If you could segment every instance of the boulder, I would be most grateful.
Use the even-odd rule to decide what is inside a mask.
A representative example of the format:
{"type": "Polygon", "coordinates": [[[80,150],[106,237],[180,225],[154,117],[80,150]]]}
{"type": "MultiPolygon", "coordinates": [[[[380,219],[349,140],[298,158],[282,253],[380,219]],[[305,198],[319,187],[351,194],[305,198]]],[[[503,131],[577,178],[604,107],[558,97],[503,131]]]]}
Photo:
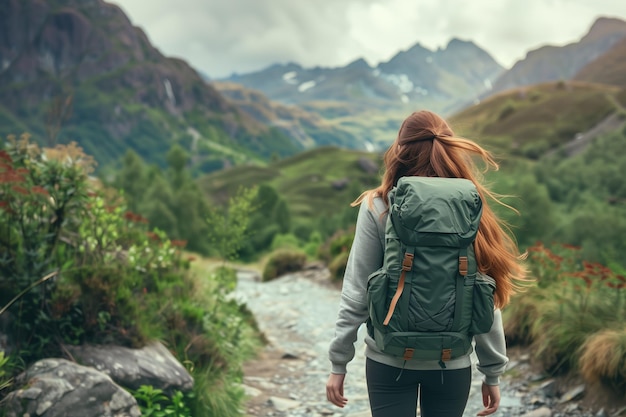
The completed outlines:
{"type": "Polygon", "coordinates": [[[358,164],[362,171],[366,172],[368,174],[374,174],[378,173],[380,168],[379,167],[375,162],[368,158],[362,157],[358,159],[358,164]]]}
{"type": "Polygon", "coordinates": [[[192,390],[194,382],[193,378],[174,356],[170,353],[168,349],[160,343],[155,342],[140,349],[132,349],[118,346],[96,345],[65,346],[78,363],[93,367],[109,376],[121,386],[135,390],[144,385],[152,386],[170,394],[176,391],[188,392],[192,390]]]}
{"type": "Polygon", "coordinates": [[[16,378],[16,386],[23,387],[8,394],[4,401],[6,417],[38,416],[43,417],[139,417],[141,413],[136,401],[132,395],[116,384],[106,375],[90,367],[82,366],[64,359],[44,359],[35,363],[16,378]]]}

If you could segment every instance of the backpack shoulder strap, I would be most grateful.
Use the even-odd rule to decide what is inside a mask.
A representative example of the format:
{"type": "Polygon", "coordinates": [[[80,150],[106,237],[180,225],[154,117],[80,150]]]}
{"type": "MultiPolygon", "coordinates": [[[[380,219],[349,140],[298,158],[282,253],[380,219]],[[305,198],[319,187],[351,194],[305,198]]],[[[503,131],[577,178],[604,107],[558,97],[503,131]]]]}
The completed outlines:
{"type": "Polygon", "coordinates": [[[413,264],[414,253],[407,251],[404,254],[402,265],[402,270],[396,291],[392,299],[386,316],[383,322],[384,327],[388,325],[398,302],[403,292],[405,283],[405,276],[407,271],[411,271],[413,264]]]}

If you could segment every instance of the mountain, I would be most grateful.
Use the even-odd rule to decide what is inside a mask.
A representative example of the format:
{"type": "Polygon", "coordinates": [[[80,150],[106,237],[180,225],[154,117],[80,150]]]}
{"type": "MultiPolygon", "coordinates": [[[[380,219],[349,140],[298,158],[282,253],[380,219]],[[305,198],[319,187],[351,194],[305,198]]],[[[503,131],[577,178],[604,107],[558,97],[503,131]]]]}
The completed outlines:
{"type": "Polygon", "coordinates": [[[273,65],[263,70],[246,74],[234,74],[227,80],[261,91],[273,100],[285,103],[307,104],[318,101],[329,102],[344,102],[363,110],[393,106],[401,107],[414,102],[429,103],[431,108],[444,109],[454,108],[472,100],[491,87],[491,83],[504,69],[486,52],[471,42],[452,39],[445,48],[432,51],[417,44],[408,50],[400,52],[388,61],[372,67],[363,59],[359,59],[344,67],[330,68],[304,68],[294,63],[273,65]]]}
{"type": "Polygon", "coordinates": [[[509,70],[504,73],[494,82],[492,90],[487,94],[492,94],[512,88],[552,81],[565,80],[571,79],[585,66],[600,57],[617,43],[626,37],[626,21],[614,18],[599,18],[594,23],[587,34],[578,41],[561,47],[553,46],[545,46],[529,52],[525,58],[519,61],[509,70]]]}
{"type": "Polygon", "coordinates": [[[220,168],[226,163],[267,158],[272,154],[289,155],[302,149],[302,145],[277,128],[266,126],[236,107],[204,80],[185,61],[165,57],[150,43],[145,33],[131,23],[119,7],[100,0],[3,0],[0,15],[0,135],[19,134],[25,131],[34,134],[35,139],[44,138],[50,143],[76,141],[102,165],[116,161],[130,147],[151,162],[164,163],[165,153],[177,141],[194,154],[195,168],[202,171],[220,168]]]}
{"type": "Polygon", "coordinates": [[[583,67],[573,78],[575,80],[607,84],[626,87],[626,37],[617,43],[606,52],[596,59],[583,67]]]}
{"type": "Polygon", "coordinates": [[[365,149],[370,145],[361,138],[328,122],[316,113],[307,111],[301,107],[293,105],[285,105],[268,99],[265,95],[258,91],[246,88],[240,84],[229,82],[212,81],[212,85],[224,96],[239,108],[263,124],[275,127],[292,138],[296,138],[303,148],[307,149],[319,146],[330,145],[338,145],[346,148],[365,149]]]}

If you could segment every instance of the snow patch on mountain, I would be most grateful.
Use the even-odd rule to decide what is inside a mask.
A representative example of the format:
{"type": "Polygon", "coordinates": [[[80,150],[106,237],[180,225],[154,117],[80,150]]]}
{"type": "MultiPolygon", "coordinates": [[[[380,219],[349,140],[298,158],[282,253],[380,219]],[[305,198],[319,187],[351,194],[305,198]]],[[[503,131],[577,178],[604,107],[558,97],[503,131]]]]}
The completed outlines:
{"type": "Polygon", "coordinates": [[[312,80],[310,81],[308,81],[304,82],[298,86],[298,91],[302,93],[316,86],[316,82],[312,80]]]}
{"type": "Polygon", "coordinates": [[[284,74],[283,74],[282,78],[286,83],[291,84],[293,85],[298,84],[297,76],[297,72],[295,71],[291,71],[284,74]]]}

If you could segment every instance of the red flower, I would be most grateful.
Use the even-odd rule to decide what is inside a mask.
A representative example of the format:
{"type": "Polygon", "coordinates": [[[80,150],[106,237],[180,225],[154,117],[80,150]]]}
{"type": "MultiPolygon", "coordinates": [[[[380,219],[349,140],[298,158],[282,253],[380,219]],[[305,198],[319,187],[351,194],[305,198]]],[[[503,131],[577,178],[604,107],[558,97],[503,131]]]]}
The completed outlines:
{"type": "Polygon", "coordinates": [[[12,188],[12,190],[16,192],[24,195],[28,195],[29,193],[29,192],[26,188],[16,185],[15,184],[12,188]]]}
{"type": "Polygon", "coordinates": [[[48,191],[43,187],[41,186],[34,186],[31,188],[31,192],[38,194],[45,195],[49,195],[48,191]]]}

